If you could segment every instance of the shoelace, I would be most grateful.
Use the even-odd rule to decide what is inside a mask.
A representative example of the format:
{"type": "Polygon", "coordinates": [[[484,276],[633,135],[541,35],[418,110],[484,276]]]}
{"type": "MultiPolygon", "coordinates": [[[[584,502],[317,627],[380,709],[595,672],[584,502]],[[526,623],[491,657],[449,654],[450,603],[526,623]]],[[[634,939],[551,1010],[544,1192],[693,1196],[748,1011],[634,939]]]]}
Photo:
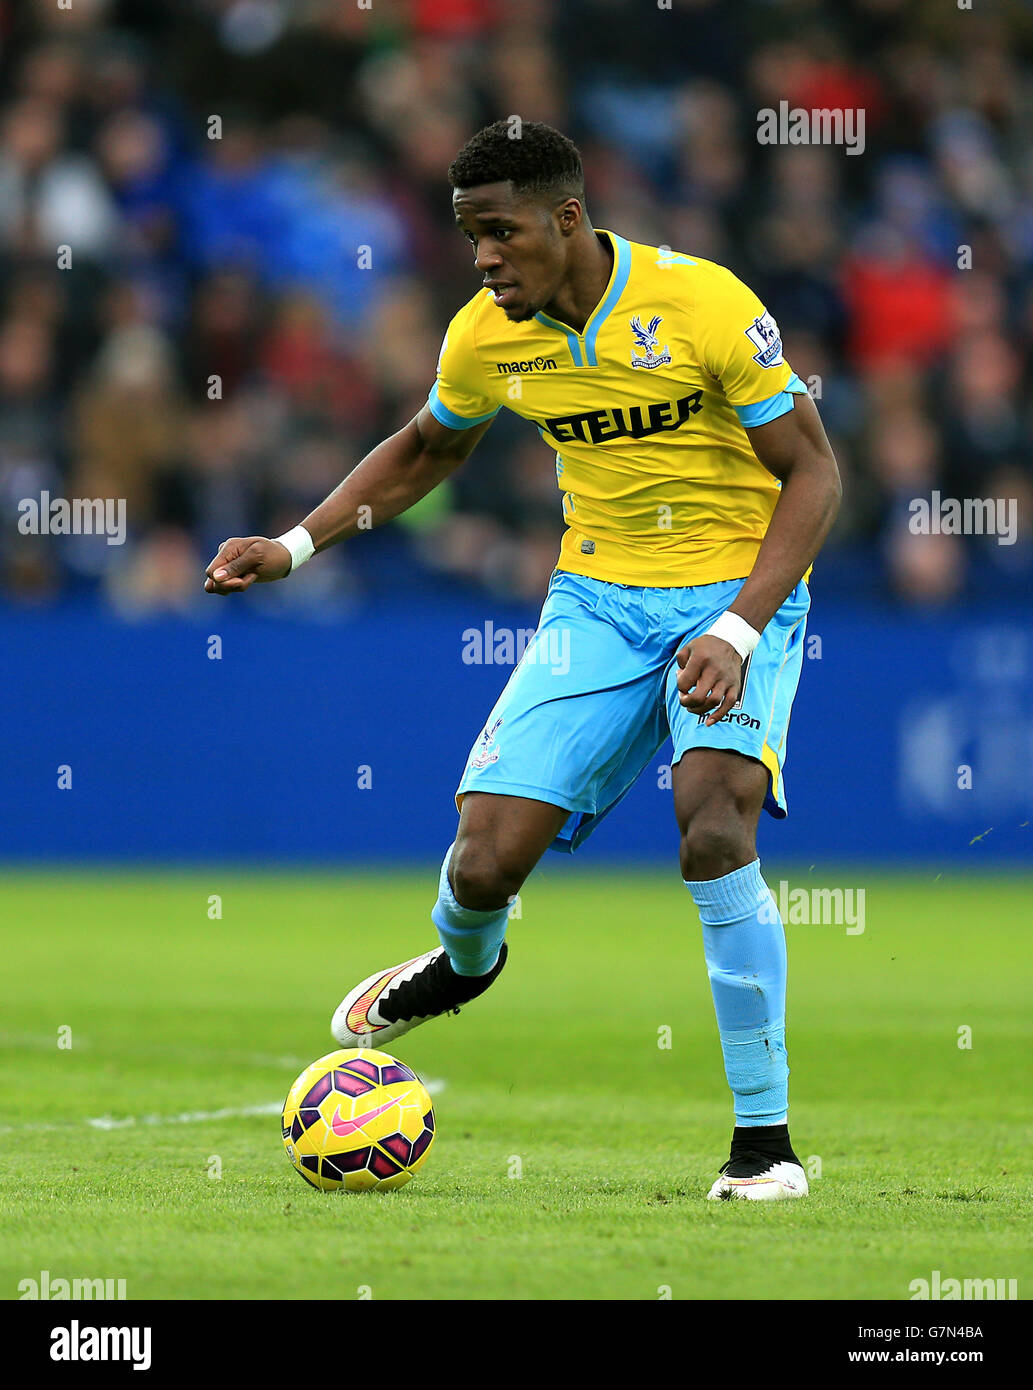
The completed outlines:
{"type": "Polygon", "coordinates": [[[486,977],[465,977],[454,974],[444,952],[434,959],[417,977],[405,982],[384,1001],[381,1010],[384,1018],[390,1022],[459,1013],[461,1006],[482,994],[502,969],[505,962],[506,949],[504,943],[498,963],[486,977]]]}
{"type": "MultiPolygon", "coordinates": [[[[434,960],[420,975],[401,986],[399,990],[404,990],[404,1015],[395,1008],[390,1011],[398,1018],[432,1017],[439,1014],[454,1011],[444,996],[443,982],[440,977],[442,964],[447,964],[447,958],[443,955],[434,960]]],[[[393,1001],[389,999],[386,1004],[389,1009],[393,1001]]]]}
{"type": "Polygon", "coordinates": [[[736,1150],[719,1170],[723,1175],[733,1164],[748,1163],[755,1163],[759,1166],[757,1171],[762,1172],[777,1163],[795,1161],[787,1156],[775,1156],[758,1150],[746,1149],[736,1150]]]}

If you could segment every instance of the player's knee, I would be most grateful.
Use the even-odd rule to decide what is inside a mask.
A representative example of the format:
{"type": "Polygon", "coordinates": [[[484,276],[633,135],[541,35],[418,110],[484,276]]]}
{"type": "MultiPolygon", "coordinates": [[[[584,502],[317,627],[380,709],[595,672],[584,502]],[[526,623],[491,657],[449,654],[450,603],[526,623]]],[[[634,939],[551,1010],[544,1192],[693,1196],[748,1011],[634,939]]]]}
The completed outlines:
{"type": "Polygon", "coordinates": [[[751,861],[755,854],[751,838],[740,821],[731,817],[708,817],[701,813],[692,820],[681,836],[680,863],[683,879],[694,881],[708,880],[721,877],[751,861]]]}
{"type": "Polygon", "coordinates": [[[450,878],[456,899],[462,906],[478,910],[493,910],[506,905],[519,891],[529,870],[523,864],[520,854],[483,836],[467,836],[457,839],[450,863],[450,878]]]}

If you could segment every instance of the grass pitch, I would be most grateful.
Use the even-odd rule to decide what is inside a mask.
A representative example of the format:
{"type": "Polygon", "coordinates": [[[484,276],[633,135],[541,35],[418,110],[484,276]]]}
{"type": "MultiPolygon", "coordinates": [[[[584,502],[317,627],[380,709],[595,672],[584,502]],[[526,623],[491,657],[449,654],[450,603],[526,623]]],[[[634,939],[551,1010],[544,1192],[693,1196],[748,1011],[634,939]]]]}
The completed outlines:
{"type": "Polygon", "coordinates": [[[591,873],[546,864],[525,888],[506,970],[495,987],[458,1016],[429,1023],[391,1048],[441,1090],[434,1095],[439,1135],[424,1170],[397,1194],[322,1195],[303,1184],[283,1155],[277,1109],[297,1071],[333,1047],[327,1021],[346,989],[369,972],[436,944],[429,917],[436,872],[288,876],[7,873],[0,894],[5,940],[0,1007],[0,1297],[16,1299],[25,1278],[125,1278],[128,1298],[480,1299],[909,1298],[912,1279],[1017,1278],[1020,1299],[1033,1288],[1028,1165],[1031,1143],[1029,880],[798,874],[791,884],[840,883],[866,887],[866,930],[789,925],[791,1122],[795,1146],[813,1174],[809,1200],[781,1204],[707,1203],[703,1198],[726,1152],[732,1122],[694,906],[675,875],[591,873]]]}

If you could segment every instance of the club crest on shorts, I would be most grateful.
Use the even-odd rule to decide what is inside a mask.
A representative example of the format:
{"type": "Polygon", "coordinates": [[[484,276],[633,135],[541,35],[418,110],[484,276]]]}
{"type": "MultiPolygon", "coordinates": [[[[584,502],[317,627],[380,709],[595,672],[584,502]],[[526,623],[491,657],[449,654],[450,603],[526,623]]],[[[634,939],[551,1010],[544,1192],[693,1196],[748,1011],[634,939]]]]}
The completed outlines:
{"type": "Polygon", "coordinates": [[[496,735],[503,721],[503,717],[499,717],[494,724],[486,727],[479,740],[475,751],[470,760],[470,767],[477,769],[482,769],[498,760],[500,750],[495,745],[496,735]]]}
{"type": "Polygon", "coordinates": [[[643,328],[640,316],[636,315],[629,322],[637,347],[645,352],[643,356],[637,356],[633,349],[631,356],[631,364],[633,368],[654,369],[672,361],[667,343],[658,353],[656,349],[658,341],[656,331],[662,321],[662,317],[656,314],[652,317],[647,328],[643,328]]]}
{"type": "Polygon", "coordinates": [[[770,313],[765,312],[762,316],[758,316],[744,332],[751,342],[758,350],[753,356],[753,360],[765,368],[780,366],[783,362],[782,342],[777,323],[770,313]]]}

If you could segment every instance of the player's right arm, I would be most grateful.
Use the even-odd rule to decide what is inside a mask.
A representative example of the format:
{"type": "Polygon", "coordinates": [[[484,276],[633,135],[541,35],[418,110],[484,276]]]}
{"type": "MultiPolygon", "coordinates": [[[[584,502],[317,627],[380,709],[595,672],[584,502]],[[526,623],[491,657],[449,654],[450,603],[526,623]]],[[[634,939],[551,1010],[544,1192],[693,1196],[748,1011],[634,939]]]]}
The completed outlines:
{"type": "MultiPolygon", "coordinates": [[[[490,419],[466,428],[454,429],[442,423],[425,407],[402,429],[374,448],[329,496],[302,521],[317,552],[400,515],[434,489],[467,458],[492,423],[490,419]]],[[[246,590],[255,582],[268,582],[286,577],[292,567],[289,549],[276,540],[255,536],[226,540],[206,570],[205,591],[225,595],[246,590]]]]}
{"type": "MultiPolygon", "coordinates": [[[[424,408],[402,429],[375,447],[328,497],[302,521],[316,552],[399,516],[435,488],[468,457],[500,409],[475,348],[475,318],[483,292],[460,310],[450,323],[437,361],[436,380],[424,408]]],[[[292,553],[279,541],[258,536],[226,540],[206,570],[205,591],[224,595],[244,591],[254,583],[285,578],[292,568],[292,553]]]]}

